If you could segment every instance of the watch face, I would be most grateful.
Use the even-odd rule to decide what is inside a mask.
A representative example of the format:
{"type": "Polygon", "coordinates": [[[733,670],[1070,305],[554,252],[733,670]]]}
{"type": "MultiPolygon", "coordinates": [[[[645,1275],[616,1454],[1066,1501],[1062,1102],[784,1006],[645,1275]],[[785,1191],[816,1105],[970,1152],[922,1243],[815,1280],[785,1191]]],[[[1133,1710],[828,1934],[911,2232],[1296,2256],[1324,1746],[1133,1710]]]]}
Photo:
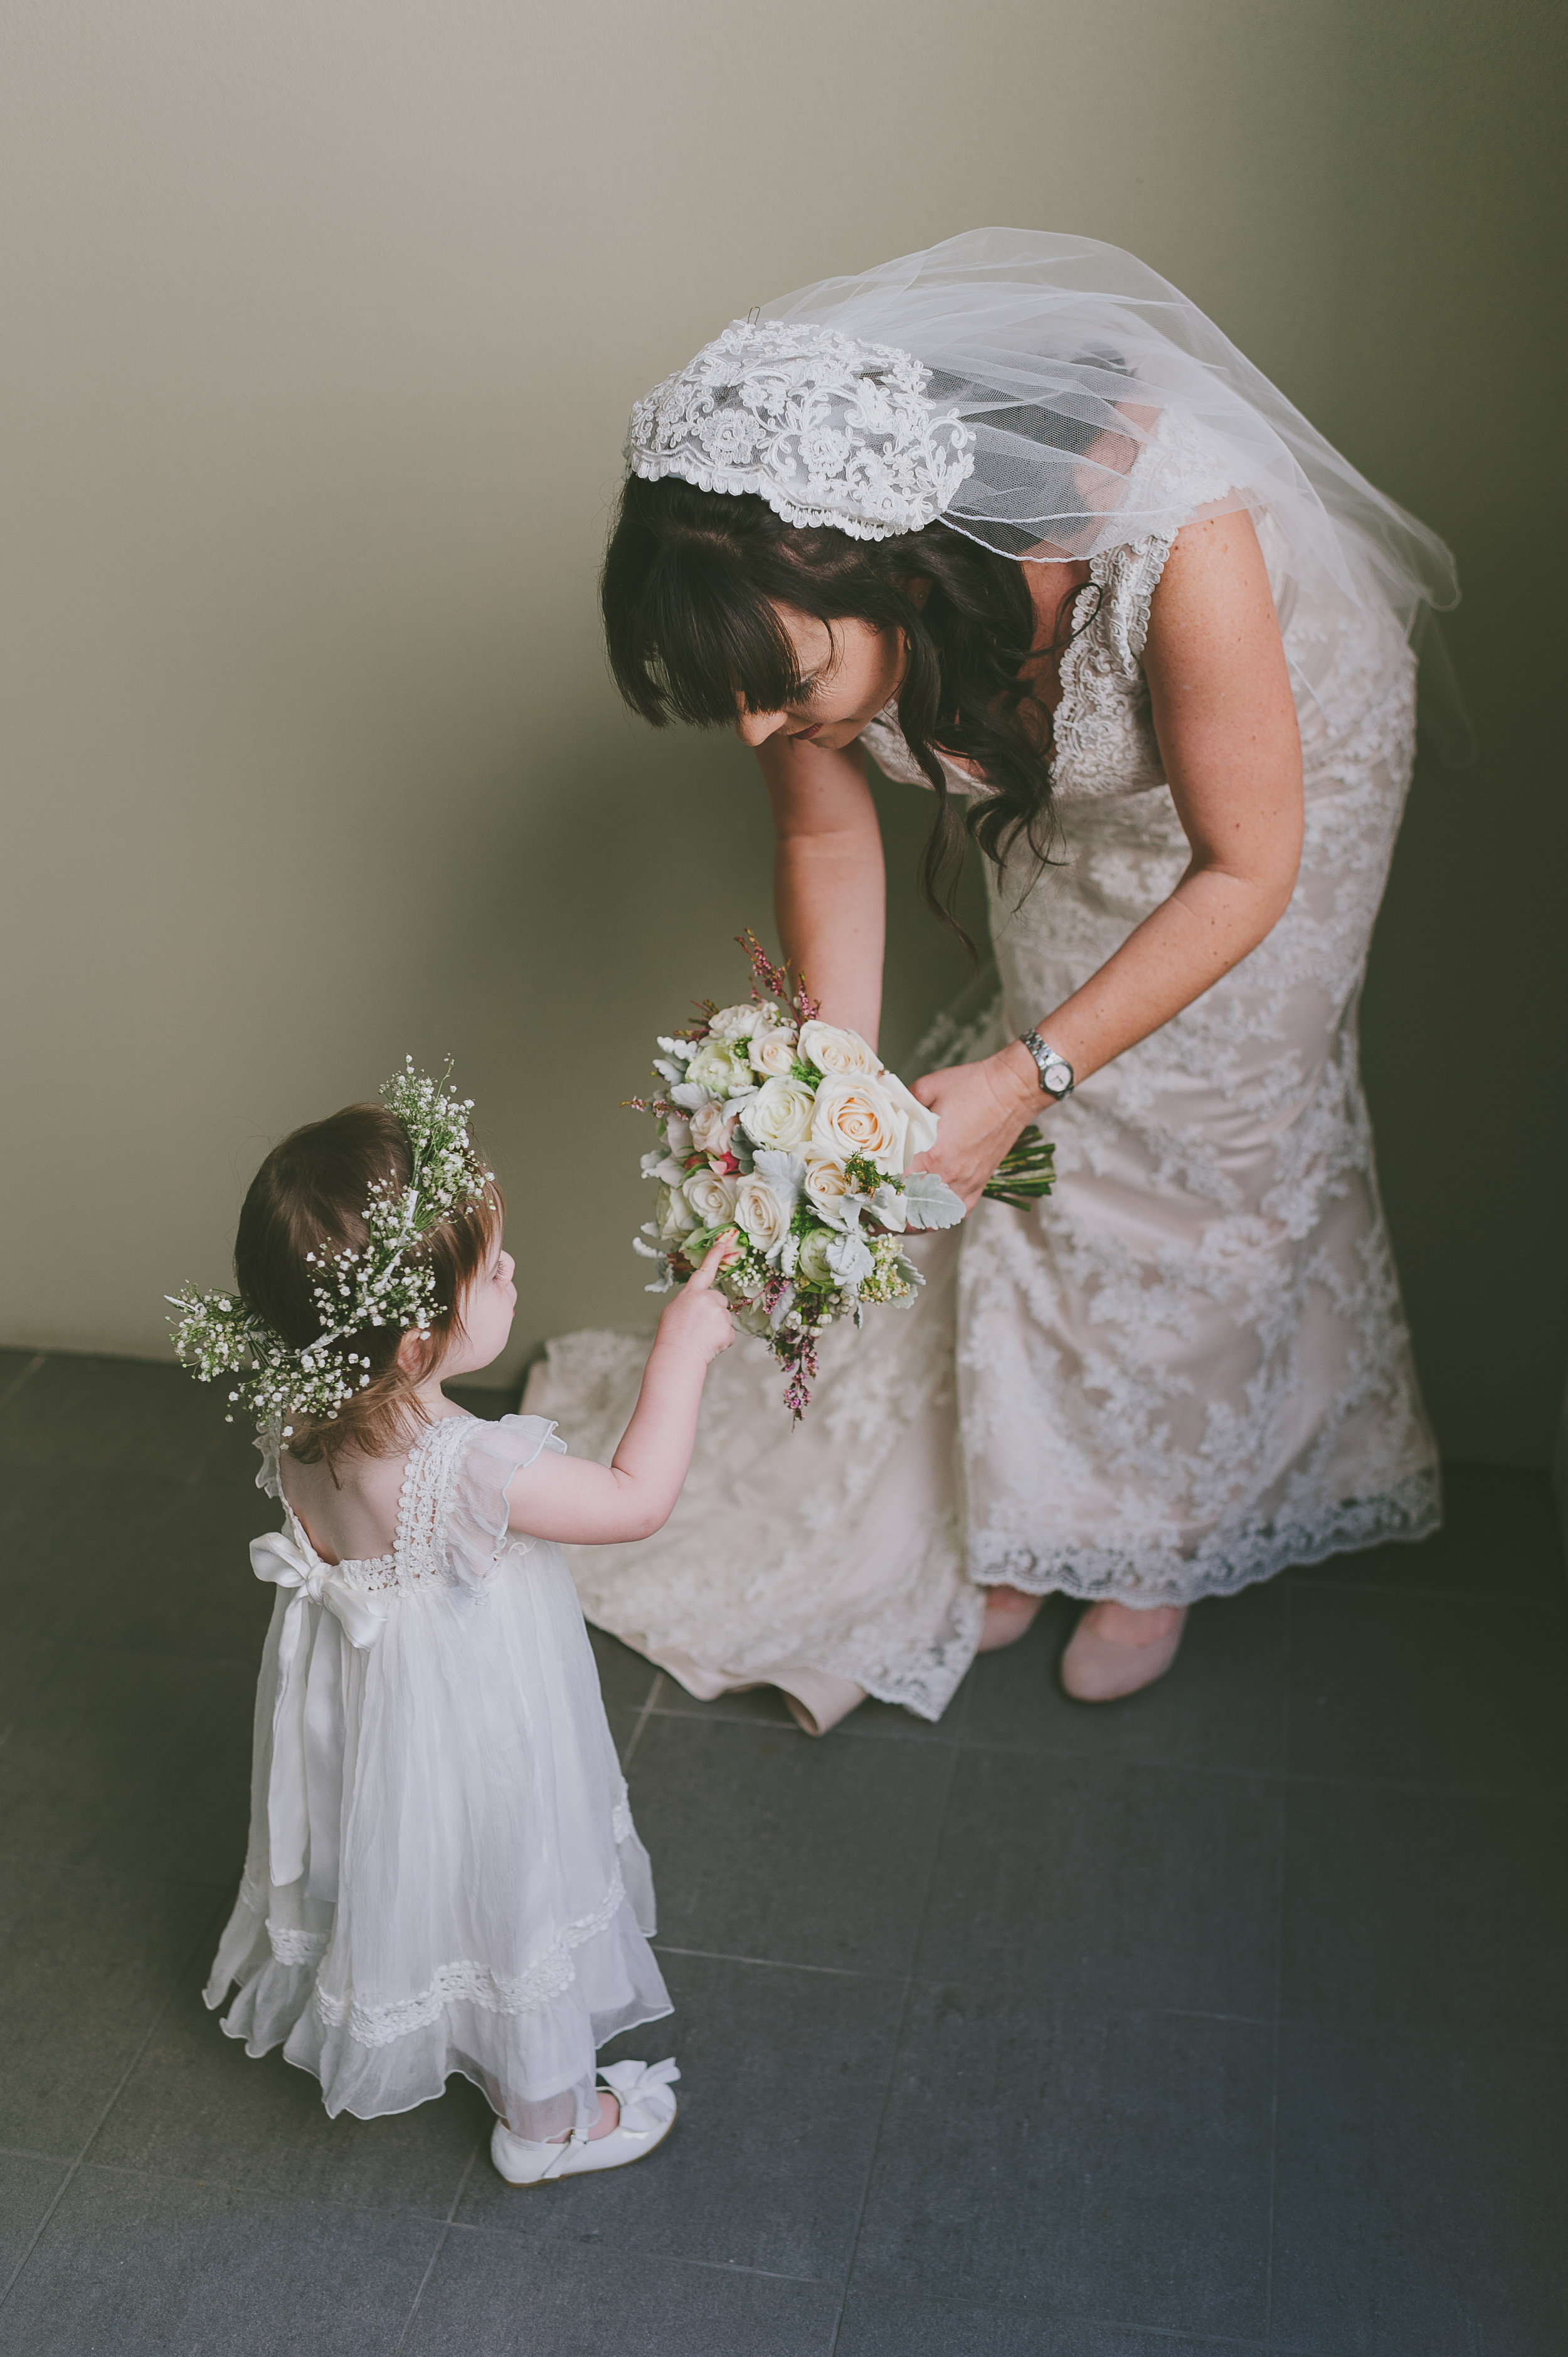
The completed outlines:
{"type": "Polygon", "coordinates": [[[1058,1097],[1065,1095],[1070,1084],[1068,1073],[1059,1065],[1050,1069],[1044,1077],[1044,1086],[1047,1092],[1058,1097]]]}

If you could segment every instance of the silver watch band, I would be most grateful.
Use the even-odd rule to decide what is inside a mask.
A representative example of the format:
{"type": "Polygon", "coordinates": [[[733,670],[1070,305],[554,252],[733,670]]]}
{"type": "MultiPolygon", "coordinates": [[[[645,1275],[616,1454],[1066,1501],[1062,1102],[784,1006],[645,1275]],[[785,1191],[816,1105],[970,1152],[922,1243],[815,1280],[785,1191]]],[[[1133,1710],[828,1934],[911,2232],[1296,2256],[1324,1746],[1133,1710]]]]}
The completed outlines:
{"type": "Polygon", "coordinates": [[[1043,1041],[1036,1030],[1031,1029],[1021,1036],[1021,1042],[1036,1063],[1042,1091],[1059,1101],[1070,1094],[1074,1087],[1074,1073],[1071,1065],[1043,1041]]]}

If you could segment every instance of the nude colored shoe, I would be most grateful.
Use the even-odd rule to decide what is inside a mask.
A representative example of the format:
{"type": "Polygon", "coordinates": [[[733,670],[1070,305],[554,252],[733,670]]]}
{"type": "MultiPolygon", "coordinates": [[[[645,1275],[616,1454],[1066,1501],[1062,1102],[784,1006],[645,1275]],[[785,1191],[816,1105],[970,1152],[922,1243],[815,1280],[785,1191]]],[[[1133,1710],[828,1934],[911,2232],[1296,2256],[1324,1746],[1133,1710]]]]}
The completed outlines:
{"type": "Polygon", "coordinates": [[[976,1650],[980,1653],[1004,1649],[1018,1641],[1033,1624],[1046,1600],[1044,1595],[1031,1595],[1004,1583],[987,1588],[982,1631],[976,1650]]]}
{"type": "Polygon", "coordinates": [[[1062,1656],[1058,1673],[1062,1688],[1070,1698],[1090,1704],[1123,1698],[1155,1683],[1170,1668],[1179,1646],[1187,1620],[1187,1608],[1156,1608],[1146,1616],[1153,1620],[1157,1610],[1173,1615],[1164,1631],[1140,1642],[1112,1640],[1101,1634],[1095,1624],[1103,1609],[1093,1605],[1082,1615],[1062,1656]]]}
{"type": "Polygon", "coordinates": [[[591,2142],[585,2131],[575,2131],[564,2140],[537,2141],[517,2136],[499,2118],[492,2132],[491,2158],[499,2174],[511,2185],[524,2187],[624,2166],[645,2157],[665,2139],[675,2121],[678,2104],[670,2083],[681,2075],[672,2057],[653,2066],[633,2061],[608,2065],[598,2072],[599,2082],[618,2097],[620,2108],[618,2127],[591,2142]]]}

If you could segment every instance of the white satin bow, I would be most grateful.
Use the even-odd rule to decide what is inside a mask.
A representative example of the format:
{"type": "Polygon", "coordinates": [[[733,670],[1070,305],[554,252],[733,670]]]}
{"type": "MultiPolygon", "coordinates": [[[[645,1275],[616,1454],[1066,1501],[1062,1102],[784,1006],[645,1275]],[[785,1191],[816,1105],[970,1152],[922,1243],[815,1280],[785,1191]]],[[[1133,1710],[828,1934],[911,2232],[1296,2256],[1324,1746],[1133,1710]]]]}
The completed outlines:
{"type": "Polygon", "coordinates": [[[338,1570],[307,1552],[286,1530],[265,1534],[251,1542],[252,1566],[258,1577],[292,1591],[280,1634],[268,1800],[270,1879],[280,1887],[298,1879],[308,1865],[307,1898],[337,1900],[345,1731],[342,1636],[358,1651],[375,1645],[384,1631],[389,1607],[381,1596],[350,1586],[338,1570]]]}
{"type": "Polygon", "coordinates": [[[651,2065],[632,2059],[599,2068],[598,2081],[617,2095],[619,2105],[619,2126],[634,2133],[647,2133],[665,2123],[671,2115],[672,2101],[649,2104],[644,2100],[682,2076],[673,2057],[651,2065]]]}

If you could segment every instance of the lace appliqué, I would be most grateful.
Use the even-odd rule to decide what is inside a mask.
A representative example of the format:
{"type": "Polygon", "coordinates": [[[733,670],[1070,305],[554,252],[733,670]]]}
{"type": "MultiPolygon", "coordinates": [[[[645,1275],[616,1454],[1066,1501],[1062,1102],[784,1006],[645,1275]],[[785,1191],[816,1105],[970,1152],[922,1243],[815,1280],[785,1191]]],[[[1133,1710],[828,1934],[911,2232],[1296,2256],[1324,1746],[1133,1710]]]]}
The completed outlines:
{"type": "Polygon", "coordinates": [[[973,468],[972,432],[952,414],[940,414],[924,393],[931,371],[898,348],[865,343],[811,324],[738,321],[634,407],[625,457],[634,474],[653,481],[673,474],[704,490],[761,496],[785,521],[799,526],[832,525],[858,539],[875,540],[921,529],[942,512],[973,468]]]}
{"type": "Polygon", "coordinates": [[[501,1975],[467,1959],[439,1966],[428,1986],[415,1996],[386,2005],[373,2005],[332,1995],[318,1984],[313,1999],[321,2019],[331,2029],[347,2023],[349,2037],[359,2045],[374,2048],[388,2045],[437,2021],[448,2004],[470,2003],[496,2015],[515,2016],[537,2009],[562,1994],[575,1979],[574,1950],[608,1930],[625,1903],[624,1883],[618,1867],[601,1902],[590,1914],[569,1925],[523,1975],[501,1975]]]}
{"type": "MultiPolygon", "coordinates": [[[[1288,911],[1256,951],[1182,1014],[1087,1082],[1047,1123],[1057,1146],[1058,1189],[1036,1213],[984,1206],[963,1228],[958,1348],[970,1570],[976,1579],[1154,1605],[1232,1590],[1293,1564],[1431,1531],[1440,1518],[1434,1446],[1422,1412],[1381,1211],[1356,1052],[1356,1001],[1409,779],[1413,742],[1413,662],[1387,613],[1296,588],[1281,612],[1303,743],[1306,813],[1301,874],[1288,911]]],[[[1039,878],[990,877],[992,933],[1003,987],[995,1039],[1018,1033],[1078,990],[1178,881],[1190,853],[1165,782],[1141,662],[1154,597],[1173,539],[1155,535],[1093,557],[1063,661],[1053,764],[1066,861],[1039,878]]],[[[1226,491],[1194,436],[1167,420],[1157,452],[1192,505],[1226,491]]],[[[888,773],[925,783],[888,712],[864,736],[888,773]]],[[[1254,519],[1266,563],[1278,561],[1268,516],[1254,519]]]]}

